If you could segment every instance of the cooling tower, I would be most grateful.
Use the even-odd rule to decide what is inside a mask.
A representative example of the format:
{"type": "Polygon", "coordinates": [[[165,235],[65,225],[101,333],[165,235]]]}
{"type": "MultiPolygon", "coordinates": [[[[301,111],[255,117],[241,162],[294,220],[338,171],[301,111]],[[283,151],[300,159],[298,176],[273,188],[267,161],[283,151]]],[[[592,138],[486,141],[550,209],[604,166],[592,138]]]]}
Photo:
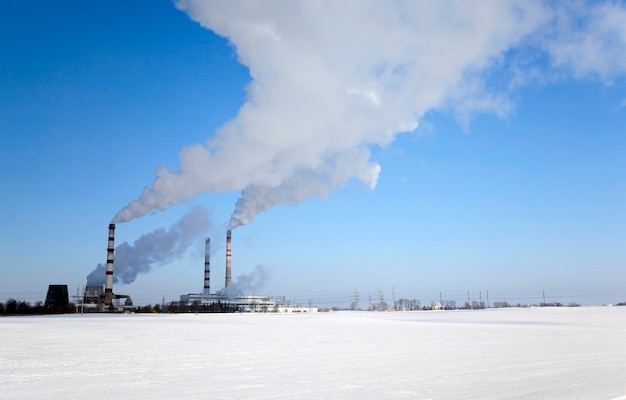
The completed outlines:
{"type": "Polygon", "coordinates": [[[106,276],[105,285],[105,305],[108,306],[112,305],[113,295],[113,281],[114,259],[114,242],[115,224],[109,224],[109,232],[107,252],[106,276]]]}
{"type": "Polygon", "coordinates": [[[225,288],[226,288],[230,287],[231,283],[231,230],[227,230],[226,251],[226,260],[225,283],[225,288]]]}
{"type": "Polygon", "coordinates": [[[204,294],[206,295],[210,294],[210,238],[207,238],[205,244],[205,258],[204,281],[204,294]]]}
{"type": "Polygon", "coordinates": [[[45,304],[46,308],[51,308],[56,311],[62,311],[69,305],[69,301],[68,290],[67,285],[62,285],[50,284],[48,290],[46,297],[45,304]]]}

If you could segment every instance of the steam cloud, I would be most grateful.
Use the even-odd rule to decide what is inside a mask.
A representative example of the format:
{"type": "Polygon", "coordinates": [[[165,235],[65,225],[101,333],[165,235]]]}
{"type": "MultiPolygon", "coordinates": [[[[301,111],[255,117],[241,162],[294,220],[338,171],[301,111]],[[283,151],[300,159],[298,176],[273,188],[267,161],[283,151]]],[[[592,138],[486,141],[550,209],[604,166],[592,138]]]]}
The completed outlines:
{"type": "Polygon", "coordinates": [[[257,293],[264,287],[265,283],[270,276],[270,272],[268,268],[259,264],[250,274],[242,274],[234,280],[230,286],[219,291],[218,294],[224,295],[230,298],[237,295],[257,293]]]}
{"type": "Polygon", "coordinates": [[[354,178],[370,189],[376,186],[381,167],[370,159],[369,146],[387,146],[399,133],[414,131],[420,118],[429,110],[450,110],[463,119],[475,111],[504,115],[511,109],[510,91],[533,81],[593,76],[609,82],[626,69],[626,6],[619,2],[578,2],[562,4],[538,1],[440,2],[344,0],[340,1],[305,0],[296,2],[179,0],[176,6],[203,26],[228,39],[236,49],[239,62],[248,67],[252,80],[247,87],[247,97],[236,118],[224,124],[207,143],[184,147],[179,154],[179,172],[160,166],[153,182],[140,196],[117,213],[113,222],[124,222],[181,202],[206,191],[221,192],[241,190],[228,230],[250,222],[257,214],[281,203],[300,203],[312,196],[325,196],[354,178]]]}
{"type": "MultiPolygon", "coordinates": [[[[163,229],[158,229],[139,238],[130,246],[126,241],[115,248],[114,271],[114,283],[128,284],[133,282],[139,273],[148,273],[153,267],[170,261],[183,255],[195,239],[207,231],[209,227],[208,213],[204,208],[197,206],[191,208],[189,212],[167,230],[163,229]]],[[[105,285],[106,264],[99,264],[87,277],[87,285],[105,285]]]]}

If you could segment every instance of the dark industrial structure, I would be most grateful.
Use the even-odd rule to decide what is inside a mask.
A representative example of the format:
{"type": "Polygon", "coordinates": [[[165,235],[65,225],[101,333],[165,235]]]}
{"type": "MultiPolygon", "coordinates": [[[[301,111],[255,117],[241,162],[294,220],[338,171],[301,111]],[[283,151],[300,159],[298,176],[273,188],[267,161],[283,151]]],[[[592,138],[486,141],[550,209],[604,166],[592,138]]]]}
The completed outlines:
{"type": "Polygon", "coordinates": [[[49,285],[47,295],[46,294],[45,307],[48,309],[66,309],[69,304],[68,288],[67,285],[52,284],[49,285]]]}

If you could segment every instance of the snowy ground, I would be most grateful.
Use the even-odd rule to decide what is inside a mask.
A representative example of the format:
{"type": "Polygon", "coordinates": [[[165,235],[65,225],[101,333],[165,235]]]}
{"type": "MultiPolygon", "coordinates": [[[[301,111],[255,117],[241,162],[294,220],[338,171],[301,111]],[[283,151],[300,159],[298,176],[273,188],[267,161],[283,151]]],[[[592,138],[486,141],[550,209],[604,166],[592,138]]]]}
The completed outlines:
{"type": "Polygon", "coordinates": [[[245,314],[129,315],[78,315],[0,318],[0,398],[9,399],[415,399],[626,399],[626,307],[583,307],[577,308],[492,309],[479,311],[380,312],[342,312],[301,315],[245,314]]]}

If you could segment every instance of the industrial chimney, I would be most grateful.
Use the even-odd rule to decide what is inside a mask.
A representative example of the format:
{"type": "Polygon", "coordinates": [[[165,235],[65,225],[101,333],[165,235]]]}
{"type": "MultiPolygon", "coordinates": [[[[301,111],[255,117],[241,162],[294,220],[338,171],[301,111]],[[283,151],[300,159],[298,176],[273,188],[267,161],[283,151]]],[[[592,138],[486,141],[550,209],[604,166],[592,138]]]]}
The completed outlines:
{"type": "Polygon", "coordinates": [[[226,249],[226,261],[225,284],[225,288],[226,288],[230,287],[231,283],[231,230],[227,230],[226,249]]]}
{"type": "Polygon", "coordinates": [[[115,224],[109,224],[109,233],[108,237],[107,258],[106,270],[105,291],[105,305],[108,306],[112,305],[113,295],[113,281],[114,259],[114,242],[115,224]]]}
{"type": "Polygon", "coordinates": [[[204,292],[205,296],[210,294],[210,238],[207,238],[205,244],[205,258],[204,281],[204,292]]]}

